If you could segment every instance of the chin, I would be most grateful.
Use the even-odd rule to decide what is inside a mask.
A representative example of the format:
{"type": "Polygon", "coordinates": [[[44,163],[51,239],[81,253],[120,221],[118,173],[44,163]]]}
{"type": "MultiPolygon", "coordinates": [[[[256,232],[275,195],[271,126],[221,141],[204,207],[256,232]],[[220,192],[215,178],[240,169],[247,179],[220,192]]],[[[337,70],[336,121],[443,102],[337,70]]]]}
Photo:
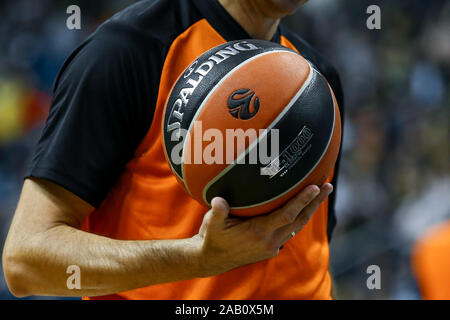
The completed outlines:
{"type": "Polygon", "coordinates": [[[285,14],[291,14],[295,12],[298,8],[307,2],[309,1],[307,0],[271,0],[276,7],[282,12],[285,14]]]}

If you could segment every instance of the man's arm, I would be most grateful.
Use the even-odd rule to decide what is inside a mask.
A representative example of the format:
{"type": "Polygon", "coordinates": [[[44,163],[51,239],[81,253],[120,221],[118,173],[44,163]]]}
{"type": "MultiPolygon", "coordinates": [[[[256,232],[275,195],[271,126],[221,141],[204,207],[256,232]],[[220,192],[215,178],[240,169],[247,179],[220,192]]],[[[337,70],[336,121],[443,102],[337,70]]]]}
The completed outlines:
{"type": "Polygon", "coordinates": [[[12,293],[19,297],[31,295],[78,296],[90,296],[107,295],[156,284],[215,275],[243,265],[271,258],[278,254],[280,246],[289,240],[292,232],[299,232],[308,221],[319,205],[332,191],[332,185],[326,184],[320,189],[315,186],[308,187],[284,206],[268,215],[243,221],[228,217],[228,206],[225,200],[218,198],[213,199],[213,208],[207,213],[198,234],[191,238],[182,240],[134,241],[123,241],[106,238],[78,230],[82,222],[93,211],[93,207],[60,186],[44,180],[34,179],[26,179],[19,203],[8,235],[3,254],[3,266],[6,280],[12,293]],[[70,265],[78,265],[81,271],[81,290],[71,290],[65,285],[69,276],[66,271],[70,265]]]}
{"type": "Polygon", "coordinates": [[[3,261],[6,280],[13,294],[20,296],[34,295],[85,296],[105,295],[163,282],[181,280],[201,276],[196,255],[199,245],[190,239],[174,241],[123,241],[106,238],[78,230],[86,216],[93,211],[92,207],[71,193],[60,187],[44,180],[26,180],[4,250],[3,261]],[[66,282],[69,275],[65,272],[70,265],[78,265],[81,270],[81,290],[74,291],[67,288],[66,282]]]}

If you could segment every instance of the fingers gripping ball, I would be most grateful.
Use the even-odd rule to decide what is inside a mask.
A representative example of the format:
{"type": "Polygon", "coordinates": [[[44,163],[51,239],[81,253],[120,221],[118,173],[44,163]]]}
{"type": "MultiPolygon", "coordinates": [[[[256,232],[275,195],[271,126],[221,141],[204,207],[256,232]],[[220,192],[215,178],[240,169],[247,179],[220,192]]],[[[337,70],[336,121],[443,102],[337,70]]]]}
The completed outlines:
{"type": "Polygon", "coordinates": [[[221,196],[229,201],[231,214],[241,216],[254,216],[268,212],[280,206],[306,186],[312,184],[321,185],[331,173],[338,155],[341,139],[341,122],[338,105],[331,88],[320,72],[308,61],[296,52],[275,43],[256,40],[245,40],[227,43],[212,49],[201,56],[180,76],[171,91],[165,109],[163,124],[164,149],[171,168],[180,183],[193,198],[206,206],[211,206],[211,200],[216,196],[221,196]]]}

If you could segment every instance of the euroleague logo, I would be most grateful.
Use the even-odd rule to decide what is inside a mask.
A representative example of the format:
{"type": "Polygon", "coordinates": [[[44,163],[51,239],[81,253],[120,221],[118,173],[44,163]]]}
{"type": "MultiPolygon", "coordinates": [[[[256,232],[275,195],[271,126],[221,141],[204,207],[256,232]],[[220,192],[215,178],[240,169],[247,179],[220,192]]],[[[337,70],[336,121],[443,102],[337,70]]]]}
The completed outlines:
{"type": "Polygon", "coordinates": [[[248,89],[240,89],[232,93],[228,101],[228,108],[230,113],[234,118],[244,120],[248,120],[254,117],[258,113],[260,106],[260,100],[255,93],[248,89]]]}

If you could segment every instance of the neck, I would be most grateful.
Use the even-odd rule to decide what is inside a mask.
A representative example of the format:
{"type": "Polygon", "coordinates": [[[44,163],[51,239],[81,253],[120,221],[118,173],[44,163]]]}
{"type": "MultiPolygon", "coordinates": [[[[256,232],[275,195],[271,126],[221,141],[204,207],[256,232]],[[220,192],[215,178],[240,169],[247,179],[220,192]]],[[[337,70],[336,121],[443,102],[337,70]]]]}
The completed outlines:
{"type": "Polygon", "coordinates": [[[271,8],[268,1],[260,0],[218,0],[221,4],[228,12],[246,31],[253,39],[271,40],[275,34],[281,18],[282,18],[283,14],[277,12],[271,8]]]}

